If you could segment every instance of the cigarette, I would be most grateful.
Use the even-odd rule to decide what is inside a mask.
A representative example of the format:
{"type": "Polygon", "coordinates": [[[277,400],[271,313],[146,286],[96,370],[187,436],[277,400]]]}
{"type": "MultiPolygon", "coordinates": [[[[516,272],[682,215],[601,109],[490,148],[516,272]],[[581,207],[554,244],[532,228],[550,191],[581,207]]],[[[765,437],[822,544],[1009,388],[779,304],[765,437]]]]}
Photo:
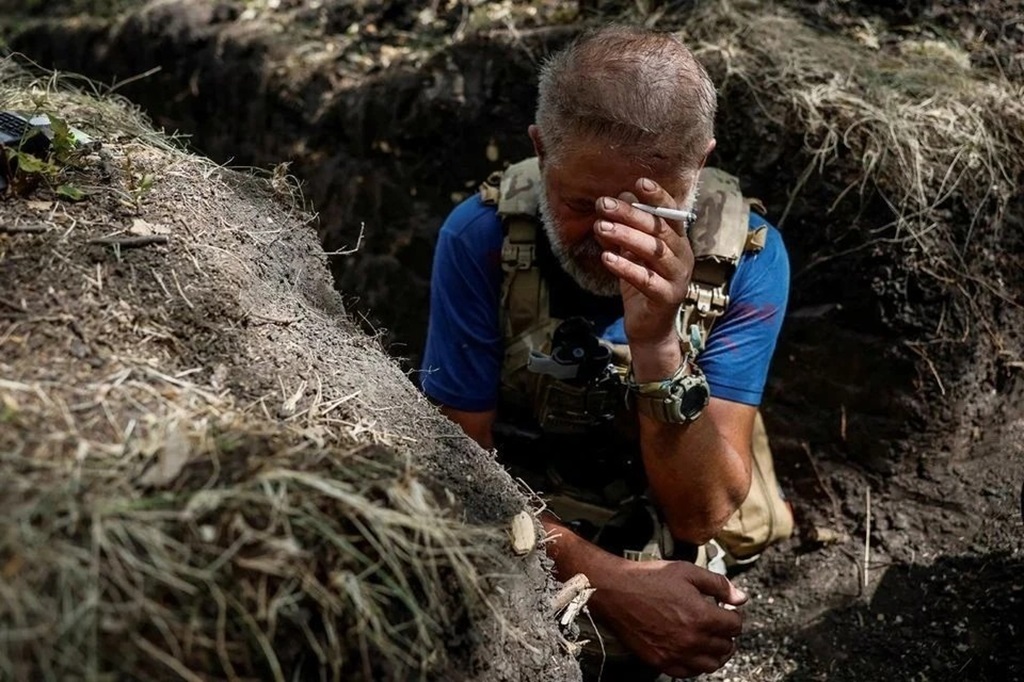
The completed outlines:
{"type": "Polygon", "coordinates": [[[631,203],[633,207],[656,216],[670,220],[679,221],[687,224],[697,218],[694,212],[662,207],[656,207],[640,203],[631,203]]]}

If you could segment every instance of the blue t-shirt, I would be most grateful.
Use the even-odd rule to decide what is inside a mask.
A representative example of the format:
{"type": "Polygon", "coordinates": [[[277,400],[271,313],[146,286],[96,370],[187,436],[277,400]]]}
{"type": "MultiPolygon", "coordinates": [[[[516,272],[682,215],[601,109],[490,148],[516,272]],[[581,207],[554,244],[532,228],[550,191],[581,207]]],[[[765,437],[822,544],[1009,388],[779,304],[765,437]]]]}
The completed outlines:
{"type": "MultiPolygon", "coordinates": [[[[487,411],[497,408],[504,341],[500,329],[500,290],[503,277],[500,258],[503,236],[501,221],[494,207],[484,205],[476,195],[462,202],[451,213],[440,230],[432,272],[427,342],[422,366],[421,387],[429,397],[456,410],[472,412],[487,411]]],[[[760,403],[770,363],[786,308],[789,288],[789,261],[780,233],[754,212],[750,213],[750,227],[769,226],[764,250],[743,255],[730,284],[730,303],[724,315],[716,323],[698,362],[708,379],[712,397],[756,406],[760,403]]],[[[616,343],[627,343],[621,316],[599,333],[603,338],[616,343]]]]}

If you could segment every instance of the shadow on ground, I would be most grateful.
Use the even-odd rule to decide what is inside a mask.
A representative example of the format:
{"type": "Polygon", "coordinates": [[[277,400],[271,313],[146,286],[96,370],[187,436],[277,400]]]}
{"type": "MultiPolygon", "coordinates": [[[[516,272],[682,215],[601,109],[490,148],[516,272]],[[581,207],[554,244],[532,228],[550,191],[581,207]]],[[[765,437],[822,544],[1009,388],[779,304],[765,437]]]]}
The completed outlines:
{"type": "Polygon", "coordinates": [[[792,681],[827,680],[831,682],[877,680],[1024,680],[1024,558],[1018,553],[998,552],[985,555],[944,557],[929,565],[900,565],[889,567],[868,604],[862,602],[828,611],[816,623],[794,636],[804,650],[804,664],[784,679],[792,681]]]}

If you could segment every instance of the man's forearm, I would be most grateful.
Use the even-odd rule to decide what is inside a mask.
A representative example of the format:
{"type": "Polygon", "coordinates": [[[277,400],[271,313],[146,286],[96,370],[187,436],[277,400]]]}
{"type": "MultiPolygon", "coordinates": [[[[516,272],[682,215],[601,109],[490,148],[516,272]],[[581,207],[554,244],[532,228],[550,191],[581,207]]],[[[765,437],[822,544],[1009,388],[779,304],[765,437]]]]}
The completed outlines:
{"type": "Polygon", "coordinates": [[[588,603],[599,618],[603,613],[606,599],[620,581],[618,577],[621,571],[617,570],[623,560],[578,536],[548,513],[541,517],[541,522],[546,532],[552,539],[547,546],[547,554],[554,561],[556,577],[563,582],[580,573],[585,574],[596,591],[588,603]]]}
{"type": "Polygon", "coordinates": [[[700,419],[688,425],[665,424],[641,415],[641,446],[644,466],[653,495],[664,515],[674,538],[701,545],[712,538],[746,497],[750,483],[749,464],[730,445],[706,412],[700,419]]]}
{"type": "MultiPolygon", "coordinates": [[[[640,415],[640,440],[644,466],[654,496],[675,538],[701,545],[713,537],[746,496],[750,482],[749,459],[737,452],[717,427],[707,408],[701,418],[690,424],[668,424],[640,415]]],[[[631,347],[635,380],[641,383],[660,380],[675,373],[682,361],[682,354],[674,334],[671,339],[654,347],[631,347]]]]}

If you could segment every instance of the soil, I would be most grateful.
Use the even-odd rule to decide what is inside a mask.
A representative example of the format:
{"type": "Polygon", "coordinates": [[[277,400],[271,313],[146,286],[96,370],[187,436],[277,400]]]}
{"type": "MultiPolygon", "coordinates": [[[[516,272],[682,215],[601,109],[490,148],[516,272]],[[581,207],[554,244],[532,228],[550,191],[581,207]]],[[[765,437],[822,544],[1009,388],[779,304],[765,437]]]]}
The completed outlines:
{"type": "MultiPolygon", "coordinates": [[[[207,402],[247,414],[252,443],[233,451],[223,464],[185,476],[194,489],[230,489],[233,480],[265,466],[295,464],[290,455],[313,445],[317,457],[347,457],[353,446],[365,447],[381,463],[406,460],[403,479],[424,481],[458,520],[495,531],[469,549],[493,590],[493,604],[470,616],[478,625],[461,633],[444,633],[440,648],[451,649],[448,665],[423,679],[572,680],[580,675],[575,661],[566,654],[548,604],[553,584],[543,552],[513,558],[504,533],[511,518],[532,503],[496,460],[469,440],[422,398],[378,341],[363,334],[346,312],[307,214],[294,205],[296,188],[283,176],[252,177],[167,148],[167,142],[149,131],[124,128],[125,114],[108,100],[101,109],[82,96],[66,106],[44,98],[43,111],[58,110],[100,144],[62,172],[61,180],[89,193],[83,202],[64,201],[42,180],[26,193],[0,198],[0,459],[3,466],[0,561],[6,581],[48,574],[39,566],[22,573],[14,515],[25,491],[18,472],[58,471],[51,493],[73,509],[66,517],[54,506],[59,540],[91,546],[89,523],[78,523],[75,514],[115,517],[101,485],[91,491],[94,471],[129,487],[133,504],[160,506],[166,498],[140,483],[153,452],[113,464],[103,458],[151,438],[159,444],[166,425],[182,419],[201,432],[209,416],[207,402]],[[103,245],[96,238],[155,238],[140,248],[103,245]],[[124,400],[120,393],[149,379],[154,385],[124,400]],[[28,409],[38,394],[45,405],[64,408],[50,413],[28,409]],[[521,654],[506,656],[509,645],[522,647],[521,654]],[[68,488],[71,468],[78,483],[68,488]]],[[[37,626],[5,588],[0,617],[4,631],[37,626]]],[[[18,679],[47,677],[47,663],[24,669],[31,657],[13,661],[18,679]]],[[[0,72],[0,99],[13,92],[8,64],[0,72]]],[[[0,678],[12,663],[7,641],[0,650],[0,678]]],[[[130,661],[140,654],[119,642],[110,645],[130,661]]],[[[125,669],[102,653],[99,671],[125,669]]],[[[95,602],[68,626],[86,627],[95,602]]],[[[63,636],[41,626],[39,641],[49,643],[63,636]]],[[[150,679],[170,679],[170,672],[158,665],[150,679]]],[[[363,664],[386,672],[385,658],[363,664]]],[[[352,640],[347,655],[358,661],[358,644],[352,640]]],[[[78,658],[50,662],[58,671],[78,658]]],[[[371,679],[394,679],[389,672],[371,679]]]]}
{"type": "MultiPolygon", "coordinates": [[[[1024,472],[1024,338],[1024,199],[1018,191],[1000,225],[974,242],[975,272],[1000,277],[1005,296],[976,291],[973,308],[904,266],[904,253],[866,243],[866,236],[892,217],[876,197],[849,197],[830,211],[849,178],[828,176],[811,181],[792,203],[788,197],[803,163],[803,131],[766,121],[743,83],[722,92],[717,163],[741,175],[750,193],[765,199],[770,217],[781,216],[795,276],[790,311],[773,367],[764,409],[781,479],[796,509],[802,532],[735,578],[752,596],[739,653],[710,680],[1024,680],[1024,529],[1019,502],[1024,472]],[[812,541],[813,529],[831,530],[841,541],[825,545],[812,541]],[[933,338],[946,319],[950,338],[933,338]]],[[[163,125],[190,133],[195,146],[219,161],[269,166],[288,159],[320,216],[319,233],[328,251],[360,249],[331,259],[336,286],[409,369],[415,368],[423,340],[433,235],[446,212],[494,168],[531,153],[525,132],[535,101],[534,76],[539,59],[579,31],[574,3],[433,4],[431,14],[401,2],[236,4],[161,0],[112,24],[100,21],[28,22],[9,35],[9,44],[44,65],[78,71],[105,82],[120,81],[159,65],[163,70],[121,88],[163,125]]],[[[778,2],[827,34],[844,35],[883,50],[909,37],[950,40],[964,50],[976,72],[1024,85],[1022,2],[867,2],[778,2]]],[[[487,499],[508,484],[492,471],[490,482],[466,488],[487,519],[509,513],[506,505],[487,510],[487,499]]],[[[455,482],[474,452],[457,449],[439,474],[455,482]]],[[[682,16],[698,2],[663,3],[666,22],[682,16]]],[[[390,425],[413,438],[421,426],[397,419],[390,425]]],[[[964,207],[950,206],[948,223],[967,223],[964,207]]],[[[620,12],[635,13],[633,3],[620,3],[620,12]]]]}

